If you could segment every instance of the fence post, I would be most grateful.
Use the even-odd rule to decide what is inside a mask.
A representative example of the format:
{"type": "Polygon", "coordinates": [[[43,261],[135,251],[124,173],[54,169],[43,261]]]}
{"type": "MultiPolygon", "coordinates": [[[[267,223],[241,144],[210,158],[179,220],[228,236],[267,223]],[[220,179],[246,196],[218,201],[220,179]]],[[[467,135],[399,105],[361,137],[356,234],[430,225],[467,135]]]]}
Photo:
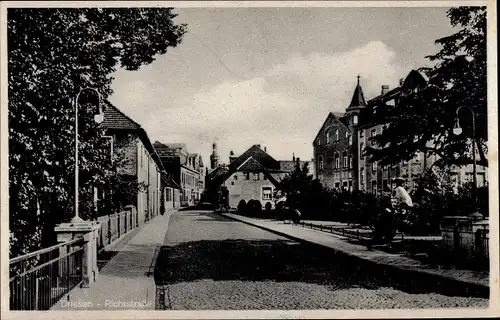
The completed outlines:
{"type": "MultiPolygon", "coordinates": [[[[64,223],[57,226],[54,229],[57,235],[58,242],[66,242],[78,238],[82,238],[83,244],[83,250],[81,270],[82,270],[82,287],[88,287],[90,283],[95,281],[98,273],[97,266],[97,240],[100,224],[93,222],[88,222],[86,221],[81,223],[64,223]]],[[[69,255],[66,260],[66,273],[68,286],[70,283],[69,275],[70,275],[69,255]]],[[[66,251],[68,254],[70,249],[66,251]]]]}
{"type": "Polygon", "coordinates": [[[39,280],[40,280],[38,276],[37,276],[35,280],[35,295],[34,310],[39,310],[39,292],[40,287],[39,280]]]}
{"type": "Polygon", "coordinates": [[[120,213],[118,213],[117,216],[117,230],[118,228],[117,233],[118,235],[117,239],[120,238],[121,234],[121,230],[120,217],[120,213]]]}

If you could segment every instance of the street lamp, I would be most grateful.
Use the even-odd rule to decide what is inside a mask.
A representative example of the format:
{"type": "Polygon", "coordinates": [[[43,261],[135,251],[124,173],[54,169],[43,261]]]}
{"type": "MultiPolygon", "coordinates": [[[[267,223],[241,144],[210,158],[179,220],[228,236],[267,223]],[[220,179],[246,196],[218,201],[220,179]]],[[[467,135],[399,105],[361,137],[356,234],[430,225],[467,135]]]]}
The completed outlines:
{"type": "Polygon", "coordinates": [[[460,106],[456,111],[456,116],[453,131],[454,135],[458,135],[462,134],[462,128],[461,128],[458,115],[459,115],[459,111],[463,108],[469,110],[472,116],[472,149],[473,171],[473,185],[472,189],[473,205],[473,215],[477,210],[477,185],[476,162],[476,147],[475,136],[476,138],[475,131],[475,113],[470,107],[466,106],[460,106]]]}
{"type": "Polygon", "coordinates": [[[102,111],[101,102],[101,96],[99,92],[95,89],[86,87],[81,89],[76,96],[74,101],[75,115],[75,215],[70,222],[75,223],[80,223],[85,221],[79,216],[79,164],[78,157],[79,153],[78,146],[78,100],[82,92],[88,90],[94,91],[98,97],[98,101],[99,113],[94,116],[94,120],[99,124],[104,120],[104,116],[102,111]]]}

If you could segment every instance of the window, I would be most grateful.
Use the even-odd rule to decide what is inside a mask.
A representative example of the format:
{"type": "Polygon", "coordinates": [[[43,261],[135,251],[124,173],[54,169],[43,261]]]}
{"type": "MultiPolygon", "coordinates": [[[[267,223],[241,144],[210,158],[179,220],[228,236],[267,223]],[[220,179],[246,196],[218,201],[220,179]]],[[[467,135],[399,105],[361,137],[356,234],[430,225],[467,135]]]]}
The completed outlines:
{"type": "Polygon", "coordinates": [[[377,195],[377,187],[376,180],[372,180],[372,193],[375,195],[377,195]]]}
{"type": "Polygon", "coordinates": [[[362,130],[364,129],[360,130],[359,134],[360,138],[364,138],[364,130],[362,130]]]}
{"type": "Polygon", "coordinates": [[[372,171],[374,171],[374,173],[377,169],[377,162],[372,162],[372,171]]]}
{"type": "Polygon", "coordinates": [[[349,137],[349,133],[347,130],[345,133],[345,138],[347,139],[349,137]]]}
{"type": "Polygon", "coordinates": [[[364,184],[365,181],[364,168],[361,168],[360,171],[360,180],[361,184],[364,184]]]}
{"type": "Polygon", "coordinates": [[[335,189],[339,189],[340,187],[340,183],[339,182],[335,182],[335,189]]]}
{"type": "Polygon", "coordinates": [[[337,129],[335,133],[335,140],[338,141],[339,139],[339,130],[337,129]]]}
{"type": "Polygon", "coordinates": [[[360,143],[360,152],[359,150],[360,154],[360,159],[364,159],[364,143],[360,143]]]}
{"type": "Polygon", "coordinates": [[[347,181],[344,181],[342,187],[343,185],[343,189],[346,190],[348,189],[348,185],[347,181]]]}
{"type": "Polygon", "coordinates": [[[372,129],[371,132],[371,137],[374,137],[376,134],[376,129],[372,129]]]}
{"type": "Polygon", "coordinates": [[[351,181],[349,181],[349,191],[351,191],[352,193],[353,189],[353,182],[351,181]]]}
{"type": "Polygon", "coordinates": [[[319,170],[323,170],[323,158],[324,157],[320,156],[318,162],[318,168],[319,170]]]}
{"type": "Polygon", "coordinates": [[[262,187],[262,200],[272,200],[272,187],[262,187]]]}
{"type": "Polygon", "coordinates": [[[349,156],[349,168],[352,169],[353,167],[353,160],[351,156],[349,156]]]}
{"type": "Polygon", "coordinates": [[[382,128],[382,132],[384,132],[386,129],[387,131],[388,125],[384,125],[382,128]]]}
{"type": "Polygon", "coordinates": [[[347,153],[344,153],[343,160],[343,167],[346,168],[348,167],[348,158],[346,154],[347,153]]]}
{"type": "Polygon", "coordinates": [[[236,173],[233,177],[233,180],[237,180],[238,178],[237,174],[236,173]]]}
{"type": "Polygon", "coordinates": [[[253,173],[253,180],[255,181],[259,180],[260,176],[259,178],[259,173],[253,173]]]}
{"type": "Polygon", "coordinates": [[[351,145],[352,145],[352,137],[350,134],[348,137],[348,144],[351,145]]]}
{"type": "Polygon", "coordinates": [[[353,115],[353,124],[357,124],[358,122],[358,115],[353,115]]]}
{"type": "Polygon", "coordinates": [[[249,180],[250,178],[250,174],[251,173],[247,172],[245,174],[245,180],[249,180]]]}
{"type": "Polygon", "coordinates": [[[141,169],[143,166],[143,154],[142,147],[143,146],[139,145],[139,151],[140,165],[141,169]]]}
{"type": "Polygon", "coordinates": [[[326,133],[326,143],[328,144],[330,141],[330,133],[328,130],[326,133]]]}
{"type": "Polygon", "coordinates": [[[338,153],[335,153],[335,166],[336,168],[340,168],[340,157],[338,153]]]}
{"type": "Polygon", "coordinates": [[[234,181],[231,181],[231,185],[234,185],[234,181]]]}

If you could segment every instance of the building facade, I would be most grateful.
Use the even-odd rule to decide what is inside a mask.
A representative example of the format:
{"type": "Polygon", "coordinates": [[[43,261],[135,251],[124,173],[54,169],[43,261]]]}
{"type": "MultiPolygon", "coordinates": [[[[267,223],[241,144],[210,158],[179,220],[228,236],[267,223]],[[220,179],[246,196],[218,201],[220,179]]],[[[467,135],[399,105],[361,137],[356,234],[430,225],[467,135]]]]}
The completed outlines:
{"type": "Polygon", "coordinates": [[[279,161],[274,159],[266,152],[266,148],[262,149],[260,145],[254,145],[239,156],[235,156],[232,151],[229,156],[230,163],[226,166],[219,164],[218,169],[213,170],[208,176],[208,180],[217,178],[221,180],[217,183],[227,187],[229,194],[229,206],[235,210],[242,199],[246,202],[250,200],[259,200],[264,208],[268,202],[274,207],[274,201],[273,197],[276,187],[281,179],[294,170],[297,165],[303,166],[305,162],[295,158],[290,161],[279,161]]]}
{"type": "MultiPolygon", "coordinates": [[[[390,126],[390,121],[383,123],[374,120],[376,112],[388,106],[396,106],[401,96],[413,94],[428,85],[428,78],[419,71],[412,70],[406,78],[400,80],[399,86],[391,90],[386,84],[382,86],[380,95],[366,101],[358,77],[358,81],[350,104],[344,114],[330,112],[313,142],[315,170],[317,178],[328,188],[365,191],[376,194],[382,191],[389,191],[393,188],[392,180],[396,177],[403,177],[406,182],[406,187],[411,191],[416,185],[416,178],[429,167],[439,160],[437,156],[430,156],[422,152],[415,155],[411,160],[388,166],[380,166],[377,161],[373,161],[366,156],[366,147],[377,148],[372,139],[390,126]]],[[[456,177],[456,185],[472,180],[472,165],[458,167],[450,167],[451,174],[456,177]]],[[[485,185],[487,181],[487,167],[477,166],[478,186],[485,185]]]]}
{"type": "Polygon", "coordinates": [[[173,179],[180,187],[180,200],[181,206],[192,206],[198,202],[204,189],[204,178],[203,176],[205,171],[201,156],[195,153],[189,153],[185,144],[181,143],[161,143],[156,141],[154,145],[155,149],[157,150],[163,165],[168,173],[172,175],[173,179]]]}
{"type": "Polygon", "coordinates": [[[314,161],[315,177],[321,181],[325,187],[333,189],[354,190],[358,190],[358,169],[357,165],[358,151],[358,138],[356,134],[359,123],[360,113],[366,106],[363,92],[359,82],[355,88],[351,102],[344,114],[330,112],[313,142],[314,154],[314,161]]]}
{"type": "Polygon", "coordinates": [[[104,120],[101,126],[106,131],[106,136],[110,141],[110,145],[114,159],[121,162],[117,168],[118,174],[125,178],[136,182],[142,186],[138,191],[135,199],[128,199],[129,204],[134,205],[137,209],[139,223],[143,223],[158,215],[162,204],[161,173],[164,170],[159,157],[152,145],[145,130],[137,123],[131,119],[110,103],[107,101],[104,113],[104,120]]]}

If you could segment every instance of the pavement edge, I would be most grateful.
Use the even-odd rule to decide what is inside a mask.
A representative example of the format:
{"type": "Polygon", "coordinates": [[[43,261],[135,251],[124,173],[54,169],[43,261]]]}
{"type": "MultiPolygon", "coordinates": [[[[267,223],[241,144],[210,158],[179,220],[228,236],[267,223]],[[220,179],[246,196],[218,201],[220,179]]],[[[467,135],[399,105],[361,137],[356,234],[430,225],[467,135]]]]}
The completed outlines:
{"type": "Polygon", "coordinates": [[[376,268],[378,272],[384,275],[391,273],[393,278],[397,278],[398,283],[402,281],[402,284],[396,284],[396,281],[391,280],[392,284],[400,289],[406,291],[410,288],[417,291],[428,291],[449,296],[453,296],[476,297],[490,299],[490,291],[489,286],[469,282],[428,272],[424,270],[409,269],[397,266],[369,260],[363,258],[349,253],[349,252],[336,249],[307,240],[300,238],[248,221],[227,215],[222,213],[224,217],[250,225],[275,234],[298,242],[310,244],[327,248],[338,254],[348,258],[363,263],[362,267],[372,271],[376,268]]]}

